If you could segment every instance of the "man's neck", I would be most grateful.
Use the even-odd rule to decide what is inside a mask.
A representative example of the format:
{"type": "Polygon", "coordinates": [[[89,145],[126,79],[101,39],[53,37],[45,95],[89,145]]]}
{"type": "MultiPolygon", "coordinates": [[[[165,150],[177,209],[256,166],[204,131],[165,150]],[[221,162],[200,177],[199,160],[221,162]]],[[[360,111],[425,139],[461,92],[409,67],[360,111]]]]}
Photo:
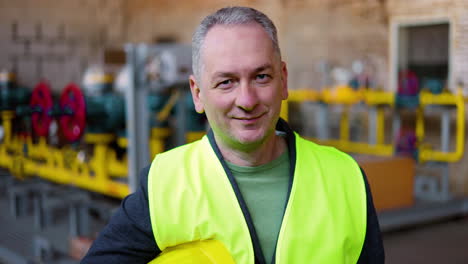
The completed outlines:
{"type": "Polygon", "coordinates": [[[224,145],[221,140],[216,140],[221,153],[223,155],[224,159],[236,165],[241,166],[245,166],[252,167],[262,165],[274,160],[280,156],[286,149],[286,143],[285,139],[280,136],[273,134],[261,144],[250,151],[242,150],[228,146],[224,145]]]}

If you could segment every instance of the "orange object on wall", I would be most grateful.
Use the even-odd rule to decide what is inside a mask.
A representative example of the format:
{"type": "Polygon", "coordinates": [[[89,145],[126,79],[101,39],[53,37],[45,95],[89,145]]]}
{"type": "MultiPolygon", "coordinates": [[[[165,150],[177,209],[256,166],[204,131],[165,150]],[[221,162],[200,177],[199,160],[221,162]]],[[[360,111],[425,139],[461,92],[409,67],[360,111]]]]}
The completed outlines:
{"type": "Polygon", "coordinates": [[[378,211],[408,207],[412,206],[414,203],[414,189],[415,167],[415,161],[409,157],[391,157],[387,158],[377,157],[361,157],[354,157],[366,174],[372,191],[374,205],[378,211]]]}

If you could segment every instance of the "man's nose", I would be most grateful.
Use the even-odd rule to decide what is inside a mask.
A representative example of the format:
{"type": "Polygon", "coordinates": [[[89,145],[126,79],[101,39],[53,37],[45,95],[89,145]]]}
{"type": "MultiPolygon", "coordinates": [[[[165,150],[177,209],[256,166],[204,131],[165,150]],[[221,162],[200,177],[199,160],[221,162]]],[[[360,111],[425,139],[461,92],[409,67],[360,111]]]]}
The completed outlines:
{"type": "Polygon", "coordinates": [[[239,92],[237,93],[236,104],[239,108],[241,108],[246,111],[251,111],[256,107],[259,102],[258,101],[258,96],[257,91],[253,85],[246,81],[242,82],[239,88],[239,92]]]}

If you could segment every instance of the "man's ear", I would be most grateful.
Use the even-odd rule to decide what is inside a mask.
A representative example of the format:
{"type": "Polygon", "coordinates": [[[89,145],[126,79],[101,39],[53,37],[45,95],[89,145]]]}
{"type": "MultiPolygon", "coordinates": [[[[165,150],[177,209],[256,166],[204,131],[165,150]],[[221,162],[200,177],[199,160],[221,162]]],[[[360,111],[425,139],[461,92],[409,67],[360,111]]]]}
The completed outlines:
{"type": "Polygon", "coordinates": [[[281,63],[281,77],[282,87],[281,91],[282,99],[285,100],[288,98],[288,72],[286,64],[283,60],[281,63]]]}
{"type": "Polygon", "coordinates": [[[195,110],[200,114],[204,112],[203,99],[202,101],[201,95],[201,91],[196,79],[194,75],[190,75],[189,79],[190,87],[191,92],[193,101],[195,106],[195,110]]]}

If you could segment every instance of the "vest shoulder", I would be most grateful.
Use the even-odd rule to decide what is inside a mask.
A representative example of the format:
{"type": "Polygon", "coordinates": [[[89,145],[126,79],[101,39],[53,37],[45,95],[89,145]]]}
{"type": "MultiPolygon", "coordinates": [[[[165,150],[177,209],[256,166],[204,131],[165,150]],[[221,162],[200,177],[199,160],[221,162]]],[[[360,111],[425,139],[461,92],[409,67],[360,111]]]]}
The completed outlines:
{"type": "Polygon", "coordinates": [[[177,147],[167,151],[160,153],[155,156],[154,160],[163,160],[175,158],[181,158],[185,157],[194,151],[202,142],[202,141],[206,139],[204,137],[203,139],[177,147]]]}
{"type": "Polygon", "coordinates": [[[301,137],[298,141],[298,147],[299,149],[301,144],[307,151],[311,151],[313,153],[320,159],[330,159],[337,160],[358,166],[356,161],[348,154],[331,146],[321,145],[309,140],[302,138],[301,137]]]}

